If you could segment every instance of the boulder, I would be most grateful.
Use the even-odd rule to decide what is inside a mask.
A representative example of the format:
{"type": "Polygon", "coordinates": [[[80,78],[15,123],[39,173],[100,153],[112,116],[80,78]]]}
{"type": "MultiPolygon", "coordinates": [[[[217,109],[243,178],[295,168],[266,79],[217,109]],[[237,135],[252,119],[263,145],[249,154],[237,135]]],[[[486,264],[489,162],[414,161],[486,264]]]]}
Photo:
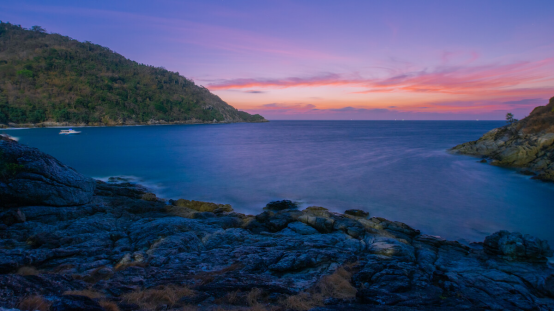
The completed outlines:
{"type": "Polygon", "coordinates": [[[90,202],[94,194],[96,184],[94,180],[80,174],[73,169],[63,164],[53,157],[41,152],[37,149],[26,146],[15,141],[2,139],[0,143],[0,207],[12,207],[34,205],[61,206],[82,205],[90,202]]]}
{"type": "Polygon", "coordinates": [[[355,238],[357,238],[363,236],[365,232],[365,228],[358,222],[352,219],[346,218],[337,218],[334,223],[333,225],[333,229],[342,231],[347,234],[355,238]]]}
{"type": "Polygon", "coordinates": [[[553,252],[550,247],[547,241],[536,238],[530,235],[523,235],[517,232],[500,231],[488,236],[487,236],[484,242],[484,248],[485,252],[491,255],[497,255],[507,260],[514,261],[542,262],[546,262],[548,257],[553,256],[553,252]]]}
{"type": "Polygon", "coordinates": [[[289,200],[283,200],[279,201],[273,201],[268,203],[264,208],[264,210],[272,210],[277,211],[289,209],[295,209],[298,207],[297,204],[289,200]]]}
{"type": "Polygon", "coordinates": [[[307,235],[318,234],[319,232],[312,227],[309,226],[301,222],[296,221],[298,222],[295,222],[289,223],[287,227],[298,234],[303,235],[307,235]]]}

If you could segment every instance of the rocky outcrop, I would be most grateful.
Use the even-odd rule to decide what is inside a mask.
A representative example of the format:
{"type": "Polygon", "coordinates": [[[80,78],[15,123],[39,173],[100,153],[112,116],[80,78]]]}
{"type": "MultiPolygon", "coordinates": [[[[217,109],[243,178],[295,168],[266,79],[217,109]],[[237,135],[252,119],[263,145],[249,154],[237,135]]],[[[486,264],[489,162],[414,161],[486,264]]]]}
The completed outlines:
{"type": "Polygon", "coordinates": [[[37,149],[28,147],[6,137],[0,137],[0,207],[31,205],[43,205],[60,206],[81,205],[90,202],[94,193],[95,183],[93,179],[84,176],[50,156],[41,152],[37,149]]]}
{"type": "Polygon", "coordinates": [[[523,235],[517,232],[513,233],[506,231],[499,231],[486,238],[484,244],[484,249],[488,254],[497,255],[509,260],[532,261],[545,262],[547,257],[553,257],[553,252],[547,242],[529,235],[523,235]]]}
{"type": "Polygon", "coordinates": [[[462,154],[482,157],[491,164],[500,166],[524,168],[523,172],[526,174],[536,174],[535,178],[547,181],[554,181],[554,119],[552,110],[554,109],[554,97],[546,107],[537,107],[530,116],[518,122],[499,128],[494,129],[486,133],[478,140],[461,144],[451,149],[451,151],[462,154]]]}
{"type": "Polygon", "coordinates": [[[97,182],[93,197],[88,203],[61,207],[34,205],[4,208],[0,217],[6,222],[0,223],[0,307],[8,309],[30,306],[22,303],[32,295],[39,295],[53,310],[98,310],[109,307],[124,310],[154,309],[159,310],[193,309],[197,310],[292,309],[361,310],[554,310],[554,269],[546,259],[553,254],[546,242],[527,235],[502,231],[487,237],[484,242],[466,245],[421,233],[405,224],[371,216],[362,210],[351,210],[344,214],[313,206],[301,210],[291,201],[270,202],[257,216],[238,213],[229,205],[180,199],[168,201],[158,198],[139,185],[126,182],[97,182]]]}

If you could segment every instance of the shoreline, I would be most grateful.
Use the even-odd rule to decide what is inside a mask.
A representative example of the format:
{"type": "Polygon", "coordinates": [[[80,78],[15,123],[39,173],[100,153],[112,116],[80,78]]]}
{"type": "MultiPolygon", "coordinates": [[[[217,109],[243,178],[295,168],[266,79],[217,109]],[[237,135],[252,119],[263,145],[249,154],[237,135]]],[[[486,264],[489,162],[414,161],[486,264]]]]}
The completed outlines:
{"type": "Polygon", "coordinates": [[[337,213],[323,207],[311,206],[301,210],[295,203],[288,200],[270,202],[256,215],[237,213],[230,205],[182,199],[170,200],[161,199],[141,185],[115,178],[111,184],[84,176],[49,155],[0,136],[0,147],[7,170],[0,177],[0,287],[0,308],[37,310],[25,305],[29,297],[55,310],[100,310],[106,307],[122,310],[306,310],[314,309],[345,310],[554,310],[554,265],[547,259],[554,254],[545,240],[514,232],[500,231],[486,237],[484,241],[466,245],[422,232],[404,223],[371,216],[368,212],[354,209],[337,213]]]}
{"type": "Polygon", "coordinates": [[[244,123],[261,123],[270,122],[268,119],[263,121],[233,121],[211,122],[182,122],[160,123],[145,123],[123,124],[105,124],[99,125],[77,124],[52,125],[32,124],[17,124],[11,123],[7,125],[3,124],[0,124],[0,130],[21,129],[46,128],[60,128],[73,127],[77,128],[96,127],[122,127],[129,126],[127,127],[138,126],[161,126],[184,125],[206,125],[244,123]]]}

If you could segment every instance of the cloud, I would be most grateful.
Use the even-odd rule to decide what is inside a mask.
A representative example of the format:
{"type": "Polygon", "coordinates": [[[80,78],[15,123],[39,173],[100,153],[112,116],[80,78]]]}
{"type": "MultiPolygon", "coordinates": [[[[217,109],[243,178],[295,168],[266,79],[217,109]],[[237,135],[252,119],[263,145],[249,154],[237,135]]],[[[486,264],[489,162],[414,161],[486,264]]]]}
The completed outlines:
{"type": "Polygon", "coordinates": [[[244,93],[258,94],[263,93],[268,93],[265,91],[254,90],[250,90],[248,91],[244,91],[244,93]]]}
{"type": "Polygon", "coordinates": [[[342,76],[334,73],[326,73],[310,77],[290,77],[281,79],[259,78],[249,78],[224,80],[208,85],[208,89],[213,90],[218,90],[237,89],[257,87],[258,88],[273,88],[280,89],[294,87],[313,87],[333,85],[345,85],[362,84],[365,82],[358,77],[350,79],[346,79],[342,76]]]}
{"type": "Polygon", "coordinates": [[[269,104],[264,104],[256,107],[251,110],[256,111],[263,111],[265,115],[265,113],[269,112],[283,114],[295,114],[302,113],[310,111],[317,110],[315,105],[311,104],[301,103],[290,104],[278,103],[267,103],[269,104]]]}
{"type": "Polygon", "coordinates": [[[358,94],[393,92],[438,93],[520,96],[541,94],[554,92],[554,87],[544,86],[554,82],[554,58],[547,58],[539,61],[524,61],[507,64],[493,64],[477,66],[440,66],[431,70],[426,69],[417,71],[406,72],[383,78],[364,78],[356,73],[348,75],[333,73],[324,73],[307,77],[267,78],[250,78],[222,80],[208,85],[208,89],[213,90],[239,89],[252,88],[279,89],[301,87],[348,87],[365,88],[365,90],[353,92],[358,94]]]}
{"type": "Polygon", "coordinates": [[[269,120],[396,120],[394,119],[418,120],[503,120],[507,111],[513,112],[517,118],[521,118],[529,113],[527,109],[517,108],[507,110],[490,108],[492,109],[484,112],[468,111],[434,111],[394,110],[382,108],[364,108],[350,107],[322,109],[314,108],[313,105],[297,104],[286,105],[286,104],[271,103],[248,109],[246,111],[252,114],[260,114],[269,120]]]}
{"type": "Polygon", "coordinates": [[[530,99],[523,99],[519,100],[502,102],[503,104],[514,105],[530,105],[534,106],[541,105],[545,105],[548,101],[547,99],[539,98],[532,98],[530,99]]]}

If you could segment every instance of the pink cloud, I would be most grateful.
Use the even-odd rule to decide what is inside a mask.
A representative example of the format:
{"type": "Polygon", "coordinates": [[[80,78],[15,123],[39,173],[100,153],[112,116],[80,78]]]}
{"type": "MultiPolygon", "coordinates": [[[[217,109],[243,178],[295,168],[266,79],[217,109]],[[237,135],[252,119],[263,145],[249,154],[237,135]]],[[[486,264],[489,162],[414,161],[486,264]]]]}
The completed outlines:
{"type": "Polygon", "coordinates": [[[517,118],[521,118],[528,114],[535,106],[547,104],[549,99],[535,98],[512,101],[455,101],[419,104],[414,104],[410,106],[389,106],[382,108],[355,107],[349,106],[338,108],[318,108],[313,104],[297,103],[290,104],[282,103],[275,103],[260,105],[245,110],[250,113],[260,114],[269,119],[299,119],[342,120],[375,120],[410,119],[454,120],[469,119],[491,119],[502,120],[507,112],[513,112],[517,118]]]}
{"type": "Polygon", "coordinates": [[[326,73],[320,75],[306,78],[298,77],[292,77],[281,79],[268,79],[264,78],[244,79],[232,79],[210,84],[208,88],[212,90],[242,89],[255,87],[258,88],[275,88],[280,89],[294,87],[314,87],[334,85],[334,86],[345,85],[358,85],[366,83],[360,78],[355,78],[347,79],[340,75],[332,73],[326,73]]]}
{"type": "Polygon", "coordinates": [[[433,70],[425,70],[408,72],[382,79],[368,79],[355,75],[346,76],[333,73],[327,73],[310,77],[290,77],[281,79],[259,78],[225,80],[208,85],[209,90],[219,90],[253,88],[272,88],[279,89],[297,87],[343,86],[352,87],[363,87],[368,89],[354,93],[407,92],[420,92],[427,93],[509,95],[527,96],[538,92],[542,94],[554,91],[554,87],[544,87],[535,85],[554,82],[554,58],[549,58],[533,62],[525,61],[508,64],[495,64],[479,66],[441,66],[433,70]]]}

